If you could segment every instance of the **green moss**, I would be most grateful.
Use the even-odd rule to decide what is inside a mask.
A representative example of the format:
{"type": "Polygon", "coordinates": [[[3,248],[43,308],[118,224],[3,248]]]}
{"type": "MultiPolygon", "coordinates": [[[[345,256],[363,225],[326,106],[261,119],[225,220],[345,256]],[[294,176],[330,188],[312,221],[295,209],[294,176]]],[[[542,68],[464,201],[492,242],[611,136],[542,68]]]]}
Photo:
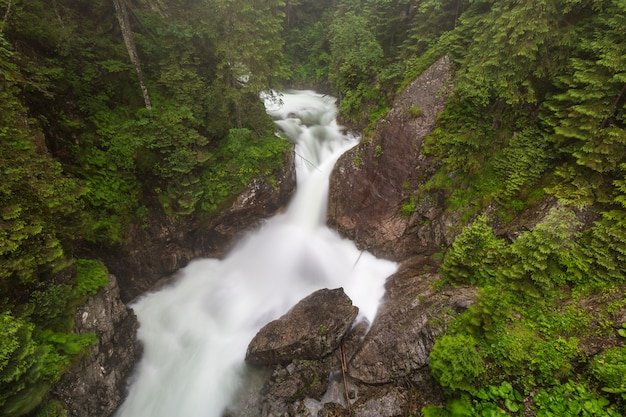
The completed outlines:
{"type": "Polygon", "coordinates": [[[93,295],[101,288],[107,284],[108,280],[108,272],[102,261],[96,260],[78,259],[76,262],[76,274],[74,287],[73,291],[76,296],[93,295]]]}

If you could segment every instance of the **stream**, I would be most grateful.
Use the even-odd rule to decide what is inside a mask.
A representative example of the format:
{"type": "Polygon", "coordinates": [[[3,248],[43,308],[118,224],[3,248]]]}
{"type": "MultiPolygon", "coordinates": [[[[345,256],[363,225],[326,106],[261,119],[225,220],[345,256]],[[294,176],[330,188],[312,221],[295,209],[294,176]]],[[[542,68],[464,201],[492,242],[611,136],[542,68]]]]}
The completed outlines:
{"type": "Polygon", "coordinates": [[[241,237],[234,249],[223,259],[197,259],[180,271],[174,283],[156,292],[144,296],[131,306],[137,314],[140,324],[138,336],[144,347],[143,355],[130,381],[128,397],[116,413],[116,417],[220,417],[245,379],[244,358],[248,344],[262,326],[284,314],[300,300],[318,289],[343,287],[345,292],[360,309],[360,315],[372,321],[383,293],[385,279],[396,271],[397,265],[357,249],[354,243],[341,237],[325,225],[329,175],[339,156],[358,143],[358,138],[344,133],[335,118],[337,110],[334,98],[309,91],[282,92],[280,101],[265,98],[267,111],[274,118],[278,130],[295,145],[298,188],[286,211],[273,217],[241,237]]]}

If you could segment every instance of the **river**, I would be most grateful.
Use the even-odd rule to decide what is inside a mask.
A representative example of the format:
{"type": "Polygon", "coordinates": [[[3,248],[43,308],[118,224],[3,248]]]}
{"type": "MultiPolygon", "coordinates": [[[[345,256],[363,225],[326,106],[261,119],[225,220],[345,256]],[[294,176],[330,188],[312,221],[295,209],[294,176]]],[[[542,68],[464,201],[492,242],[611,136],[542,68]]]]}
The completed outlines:
{"type": "Polygon", "coordinates": [[[283,93],[280,101],[266,99],[267,112],[275,118],[277,127],[295,146],[298,189],[286,211],[273,217],[245,235],[224,259],[202,259],[194,261],[181,271],[174,284],[143,297],[132,306],[140,322],[138,337],[145,348],[131,380],[128,397],[117,412],[115,417],[220,417],[241,384],[245,368],[244,359],[248,343],[264,324],[282,315],[300,300],[317,289],[342,287],[364,317],[372,321],[383,293],[385,279],[397,269],[396,264],[360,251],[351,241],[344,239],[325,225],[329,176],[334,164],[341,154],[358,143],[358,138],[343,133],[335,118],[337,110],[334,98],[309,91],[292,91],[283,93]]]}

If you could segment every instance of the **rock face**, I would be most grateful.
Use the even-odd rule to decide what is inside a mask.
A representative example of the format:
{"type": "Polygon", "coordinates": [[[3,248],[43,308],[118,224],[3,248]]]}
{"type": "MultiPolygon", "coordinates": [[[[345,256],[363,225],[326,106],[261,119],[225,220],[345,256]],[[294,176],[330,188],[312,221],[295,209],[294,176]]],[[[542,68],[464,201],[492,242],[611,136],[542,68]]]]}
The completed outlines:
{"type": "Polygon", "coordinates": [[[249,345],[246,356],[246,361],[253,364],[268,365],[287,363],[295,359],[320,359],[337,349],[341,341],[351,327],[358,313],[358,308],[352,305],[352,301],[347,297],[342,288],[332,290],[324,289],[315,292],[301,301],[282,317],[269,323],[260,330],[249,345]]]}
{"type": "Polygon", "coordinates": [[[442,195],[433,195],[415,203],[416,209],[412,216],[400,214],[402,204],[409,201],[409,192],[416,189],[437,170],[437,162],[421,153],[424,137],[434,128],[437,117],[444,108],[451,85],[451,68],[449,58],[445,55],[409,85],[396,99],[388,115],[379,121],[373,138],[365,141],[342,156],[336,164],[330,181],[329,210],[328,223],[355,242],[358,246],[388,259],[401,260],[416,254],[431,253],[443,243],[449,244],[453,237],[450,233],[451,227],[457,220],[453,216],[443,214],[442,195]]]}
{"type": "Polygon", "coordinates": [[[353,356],[349,364],[349,375],[362,382],[370,384],[390,383],[399,378],[403,378],[426,366],[428,362],[428,357],[436,339],[445,329],[445,323],[467,308],[475,299],[475,291],[471,288],[459,288],[437,291],[434,284],[440,278],[438,274],[427,272],[425,266],[433,266],[428,259],[414,258],[401,265],[399,271],[386,281],[386,291],[373,324],[357,353],[353,356]]]}
{"type": "Polygon", "coordinates": [[[286,157],[286,170],[276,174],[277,182],[273,184],[257,179],[225,210],[219,216],[208,221],[193,217],[179,219],[156,215],[148,221],[149,226],[144,229],[137,227],[132,230],[128,239],[118,248],[98,254],[105,262],[111,273],[108,286],[102,289],[77,311],[75,319],[77,333],[95,332],[99,340],[98,344],[92,347],[89,355],[85,357],[52,388],[51,397],[60,401],[70,416],[85,417],[107,417],[120,405],[125,396],[127,378],[140,354],[141,347],[136,338],[138,323],[134,314],[124,304],[153,287],[156,282],[182,268],[192,259],[204,256],[219,256],[226,252],[235,236],[273,214],[287,203],[295,187],[295,169],[293,156],[290,152],[286,157]]]}
{"type": "Polygon", "coordinates": [[[102,289],[77,310],[75,318],[76,333],[85,333],[94,332],[100,341],[91,348],[90,354],[82,359],[70,372],[65,374],[52,390],[51,396],[62,403],[70,416],[91,417],[107,417],[114,411],[125,396],[126,380],[139,356],[141,348],[136,339],[138,324],[136,317],[119,299],[119,289],[116,278],[110,274],[108,285],[102,289]]]}
{"type": "MultiPolygon", "coordinates": [[[[153,214],[153,218],[148,219],[148,225],[145,229],[134,225],[128,238],[123,244],[104,253],[96,248],[98,256],[103,257],[108,268],[119,279],[122,301],[128,302],[152,288],[155,283],[184,267],[193,259],[201,257],[220,257],[225,254],[234,240],[242,231],[254,227],[263,219],[269,217],[286,205],[295,189],[296,179],[293,153],[287,153],[284,171],[274,173],[276,182],[257,179],[250,183],[244,192],[238,196],[228,209],[222,210],[219,216],[206,221],[194,215],[179,218],[167,217],[161,214],[153,214]]],[[[156,213],[160,210],[152,210],[156,213]]]]}

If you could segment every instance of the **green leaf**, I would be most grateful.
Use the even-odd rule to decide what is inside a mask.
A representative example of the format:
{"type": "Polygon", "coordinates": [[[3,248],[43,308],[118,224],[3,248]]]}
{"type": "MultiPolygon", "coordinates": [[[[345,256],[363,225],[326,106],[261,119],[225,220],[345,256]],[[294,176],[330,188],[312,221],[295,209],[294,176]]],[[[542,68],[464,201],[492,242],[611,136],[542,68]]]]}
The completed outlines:
{"type": "Polygon", "coordinates": [[[515,402],[512,401],[508,398],[506,398],[505,401],[505,405],[508,410],[512,412],[516,412],[520,410],[520,405],[515,402]]]}

